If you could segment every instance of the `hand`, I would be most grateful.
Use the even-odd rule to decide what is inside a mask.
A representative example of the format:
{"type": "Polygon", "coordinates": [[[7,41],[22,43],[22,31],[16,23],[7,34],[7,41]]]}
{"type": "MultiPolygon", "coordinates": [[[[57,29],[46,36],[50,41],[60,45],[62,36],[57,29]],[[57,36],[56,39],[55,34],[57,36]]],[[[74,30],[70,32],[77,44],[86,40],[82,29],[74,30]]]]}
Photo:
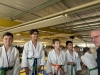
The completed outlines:
{"type": "Polygon", "coordinates": [[[61,66],[62,75],[65,75],[65,73],[62,67],[61,66]]]}
{"type": "Polygon", "coordinates": [[[42,66],[39,66],[38,68],[38,72],[40,72],[42,66]]]}
{"type": "Polygon", "coordinates": [[[85,69],[86,66],[84,65],[86,64],[82,64],[82,69],[85,69]]]}
{"type": "Polygon", "coordinates": [[[27,67],[25,67],[25,71],[26,75],[30,75],[29,74],[30,69],[27,67]]]}

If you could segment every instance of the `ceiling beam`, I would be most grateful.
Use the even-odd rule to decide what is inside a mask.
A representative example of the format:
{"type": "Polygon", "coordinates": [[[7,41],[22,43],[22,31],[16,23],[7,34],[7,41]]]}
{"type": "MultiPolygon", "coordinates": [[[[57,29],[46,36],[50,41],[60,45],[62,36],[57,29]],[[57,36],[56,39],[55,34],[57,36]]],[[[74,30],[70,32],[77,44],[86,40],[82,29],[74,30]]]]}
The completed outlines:
{"type": "Polygon", "coordinates": [[[46,31],[59,33],[72,34],[71,32],[67,31],[60,30],[56,29],[49,28],[47,27],[43,27],[45,28],[40,28],[37,30],[46,31]]]}
{"type": "Polygon", "coordinates": [[[45,28],[39,28],[39,30],[46,31],[54,32],[59,33],[71,34],[74,35],[79,39],[85,43],[87,42],[75,34],[71,32],[61,30],[48,28],[44,27],[45,28]]]}
{"type": "MultiPolygon", "coordinates": [[[[75,34],[72,33],[68,31],[59,30],[57,29],[53,29],[46,27],[43,28],[39,28],[38,30],[40,31],[39,37],[44,36],[53,36],[54,34],[55,33],[60,34],[58,33],[70,34],[77,37],[79,39],[85,43],[87,42],[75,34]],[[49,34],[49,32],[53,32],[53,34],[49,34]],[[41,33],[42,31],[46,33],[41,33]]],[[[17,33],[13,33],[16,34],[21,34],[21,36],[25,36],[29,37],[31,35],[29,33],[19,32],[17,33]]],[[[57,37],[56,36],[56,38],[57,38],[57,37]]],[[[58,38],[59,38],[59,37],[58,36],[58,38]]]]}
{"type": "MultiPolygon", "coordinates": [[[[74,25],[66,27],[67,28],[62,27],[60,28],[67,29],[72,29],[72,28],[76,29],[86,27],[95,26],[93,27],[98,26],[100,27],[100,24],[89,25],[94,23],[90,22],[92,23],[90,23],[82,24],[74,25]],[[77,28],[77,26],[78,26],[78,27],[77,28]]],[[[93,22],[96,23],[100,23],[99,21],[95,21],[97,22],[93,22]]]]}
{"type": "MultiPolygon", "coordinates": [[[[20,32],[16,32],[18,33],[13,33],[14,35],[23,36],[30,37],[30,34],[28,33],[20,32]]],[[[40,36],[38,37],[45,36],[51,36],[51,34],[46,33],[42,33],[38,35],[40,36]]]]}
{"type": "MultiPolygon", "coordinates": [[[[76,20],[68,22],[63,23],[55,25],[54,26],[54,27],[60,25],[71,24],[72,26],[72,23],[79,22],[83,20],[79,19],[77,20],[76,20]]],[[[83,18],[82,19],[86,21],[86,20],[97,19],[95,18],[100,18],[100,15],[96,15],[98,16],[95,16],[83,18]]],[[[93,21],[95,22],[91,22],[79,24],[73,25],[75,26],[79,26],[80,25],[93,23],[100,22],[100,21],[93,21]]],[[[73,27],[69,25],[68,27],[73,27]]],[[[65,27],[60,27],[63,28],[65,27]]],[[[52,27],[51,25],[50,27],[52,27]]]]}
{"type": "MultiPolygon", "coordinates": [[[[48,28],[46,27],[42,28],[40,28],[38,29],[40,33],[39,36],[49,36],[53,35],[55,33],[59,33],[72,34],[71,32],[61,30],[48,28]],[[43,32],[43,33],[42,34],[42,32],[43,32]],[[49,32],[50,32],[50,33],[49,34],[49,32]],[[52,34],[51,33],[52,31],[52,34]]],[[[22,36],[30,36],[29,32],[28,34],[29,31],[23,31],[25,32],[20,32],[12,33],[15,35],[20,34],[22,36]],[[28,33],[25,33],[26,32],[28,33]]]]}
{"type": "Polygon", "coordinates": [[[79,36],[76,34],[76,37],[82,41],[86,44],[87,42],[79,36]]]}

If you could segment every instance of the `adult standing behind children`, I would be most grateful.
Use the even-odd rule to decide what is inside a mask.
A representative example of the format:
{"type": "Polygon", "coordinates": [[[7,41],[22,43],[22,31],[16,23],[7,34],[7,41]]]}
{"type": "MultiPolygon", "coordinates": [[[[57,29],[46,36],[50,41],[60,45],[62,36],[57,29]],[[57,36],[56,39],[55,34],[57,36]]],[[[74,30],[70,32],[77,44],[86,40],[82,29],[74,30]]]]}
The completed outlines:
{"type": "Polygon", "coordinates": [[[66,44],[67,49],[66,54],[67,58],[66,56],[68,67],[68,71],[69,75],[76,75],[76,72],[82,69],[81,68],[81,67],[78,54],[77,52],[73,50],[73,45],[72,41],[67,41],[66,44]]]}
{"type": "Polygon", "coordinates": [[[39,33],[37,29],[33,29],[31,30],[30,31],[30,35],[32,39],[26,43],[25,43],[23,52],[22,57],[22,67],[24,67],[26,75],[38,75],[38,73],[40,70],[43,64],[44,66],[45,62],[45,56],[42,43],[38,41],[38,33],[39,33]]]}
{"type": "Polygon", "coordinates": [[[48,55],[47,65],[46,69],[47,67],[46,71],[47,69],[47,73],[49,73],[49,75],[66,75],[67,71],[67,65],[66,61],[67,63],[66,59],[65,52],[60,49],[60,40],[58,39],[53,39],[52,43],[54,48],[54,49],[50,51],[48,55]]]}
{"type": "Polygon", "coordinates": [[[13,40],[13,34],[9,32],[5,32],[3,35],[3,44],[5,44],[1,47],[0,48],[0,75],[19,75],[20,70],[19,59],[19,52],[16,48],[12,46],[13,40]]]}

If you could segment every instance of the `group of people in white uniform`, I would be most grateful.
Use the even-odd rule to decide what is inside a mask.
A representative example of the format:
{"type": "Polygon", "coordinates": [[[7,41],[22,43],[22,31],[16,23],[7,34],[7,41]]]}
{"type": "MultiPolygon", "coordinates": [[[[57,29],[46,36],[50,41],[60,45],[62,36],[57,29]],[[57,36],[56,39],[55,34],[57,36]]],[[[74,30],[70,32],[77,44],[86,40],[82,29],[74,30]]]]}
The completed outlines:
{"type": "MultiPolygon", "coordinates": [[[[38,41],[38,35],[39,33],[37,29],[34,29],[30,30],[30,35],[32,39],[26,43],[25,43],[22,56],[22,65],[20,65],[24,68],[26,75],[39,75],[39,73],[41,69],[42,66],[46,64],[46,68],[46,72],[50,75],[79,75],[82,69],[81,64],[80,64],[82,59],[83,64],[89,69],[89,74],[92,75],[98,75],[97,68],[97,64],[94,57],[90,51],[91,50],[87,47],[83,49],[84,54],[81,58],[79,55],[74,49],[73,51],[73,44],[71,41],[67,41],[66,44],[66,46],[67,50],[65,51],[61,50],[60,45],[60,40],[58,39],[53,39],[52,42],[53,49],[48,53],[48,57],[47,64],[45,61],[45,54],[44,52],[42,43],[38,41]]],[[[20,73],[19,57],[19,53],[17,49],[16,48],[12,46],[13,40],[13,34],[9,32],[5,32],[3,36],[3,44],[5,44],[1,47],[0,48],[0,75],[19,75],[20,73]]]]}

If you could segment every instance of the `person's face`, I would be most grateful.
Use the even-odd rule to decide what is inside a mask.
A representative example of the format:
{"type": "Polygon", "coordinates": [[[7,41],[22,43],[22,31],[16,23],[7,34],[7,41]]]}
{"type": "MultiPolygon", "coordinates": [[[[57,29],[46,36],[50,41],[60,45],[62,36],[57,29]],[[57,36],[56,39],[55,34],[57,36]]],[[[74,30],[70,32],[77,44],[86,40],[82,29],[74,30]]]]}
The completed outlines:
{"type": "Polygon", "coordinates": [[[13,42],[13,38],[10,36],[4,36],[3,38],[3,42],[5,46],[11,46],[12,42],[13,42]]]}
{"type": "Polygon", "coordinates": [[[87,50],[89,51],[87,52],[91,54],[91,50],[87,50]]]}
{"type": "Polygon", "coordinates": [[[96,45],[94,46],[100,47],[100,31],[98,30],[99,31],[95,31],[91,32],[91,36],[90,34],[92,42],[96,45]]]}
{"type": "Polygon", "coordinates": [[[67,48],[69,50],[73,50],[73,44],[72,43],[68,43],[67,48]]]}
{"type": "Polygon", "coordinates": [[[55,48],[59,49],[60,47],[60,43],[61,42],[57,41],[53,44],[54,48],[55,48]]]}
{"type": "Polygon", "coordinates": [[[74,48],[74,49],[78,54],[80,52],[80,48],[74,48]]]}
{"type": "Polygon", "coordinates": [[[31,35],[29,35],[33,38],[31,39],[37,40],[38,38],[38,34],[39,33],[35,32],[31,35]]]}

